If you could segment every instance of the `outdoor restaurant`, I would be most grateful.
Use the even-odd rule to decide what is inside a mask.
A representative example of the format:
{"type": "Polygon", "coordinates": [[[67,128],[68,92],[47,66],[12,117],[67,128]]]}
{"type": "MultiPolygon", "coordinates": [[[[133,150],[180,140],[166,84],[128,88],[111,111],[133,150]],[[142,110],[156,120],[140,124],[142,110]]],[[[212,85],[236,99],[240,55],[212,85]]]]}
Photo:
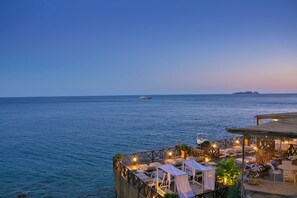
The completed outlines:
{"type": "Polygon", "coordinates": [[[227,197],[228,194],[234,192],[243,197],[255,198],[268,197],[297,197],[297,113],[284,113],[280,114],[268,114],[255,116],[258,125],[240,128],[227,128],[226,131],[237,135],[233,138],[211,141],[203,146],[198,148],[185,145],[177,145],[171,148],[164,148],[159,150],[142,152],[127,154],[117,154],[113,160],[116,193],[118,198],[125,197],[179,197],[183,198],[192,197],[227,197]]]}

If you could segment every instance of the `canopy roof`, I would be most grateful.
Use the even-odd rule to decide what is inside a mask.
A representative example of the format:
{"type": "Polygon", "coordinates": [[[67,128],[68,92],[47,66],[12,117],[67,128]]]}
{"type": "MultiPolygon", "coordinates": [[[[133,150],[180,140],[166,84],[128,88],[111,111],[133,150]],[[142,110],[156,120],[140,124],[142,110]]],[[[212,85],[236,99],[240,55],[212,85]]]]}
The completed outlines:
{"type": "Polygon", "coordinates": [[[268,114],[256,115],[255,118],[262,119],[282,119],[297,118],[297,112],[290,112],[286,113],[282,113],[272,114],[268,114]]]}
{"type": "Polygon", "coordinates": [[[173,165],[169,164],[163,164],[165,165],[161,165],[157,168],[161,169],[166,172],[175,177],[176,176],[187,175],[187,173],[181,170],[174,167],[173,165]]]}
{"type": "Polygon", "coordinates": [[[215,168],[204,166],[198,163],[194,160],[186,160],[188,161],[184,161],[184,164],[190,167],[196,169],[194,170],[205,171],[212,170],[215,168]]]}
{"type": "Polygon", "coordinates": [[[244,128],[226,128],[226,131],[231,133],[240,134],[245,134],[257,136],[267,136],[282,137],[293,138],[297,138],[297,114],[295,111],[294,113],[272,114],[260,115],[256,116],[257,118],[262,119],[278,119],[278,121],[275,121],[258,125],[246,127],[244,128]]]}

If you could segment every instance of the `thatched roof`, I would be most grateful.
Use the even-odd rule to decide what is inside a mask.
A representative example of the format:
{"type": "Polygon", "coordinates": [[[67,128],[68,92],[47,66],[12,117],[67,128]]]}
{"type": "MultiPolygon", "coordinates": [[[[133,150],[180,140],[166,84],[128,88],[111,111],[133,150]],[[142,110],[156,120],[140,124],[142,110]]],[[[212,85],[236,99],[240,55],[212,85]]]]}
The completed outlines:
{"type": "Polygon", "coordinates": [[[241,128],[227,128],[226,131],[231,133],[240,134],[246,134],[256,136],[267,136],[282,137],[293,138],[297,138],[297,113],[286,113],[282,114],[274,114],[260,115],[256,116],[256,118],[263,119],[278,119],[278,121],[275,121],[258,125],[241,128]]]}

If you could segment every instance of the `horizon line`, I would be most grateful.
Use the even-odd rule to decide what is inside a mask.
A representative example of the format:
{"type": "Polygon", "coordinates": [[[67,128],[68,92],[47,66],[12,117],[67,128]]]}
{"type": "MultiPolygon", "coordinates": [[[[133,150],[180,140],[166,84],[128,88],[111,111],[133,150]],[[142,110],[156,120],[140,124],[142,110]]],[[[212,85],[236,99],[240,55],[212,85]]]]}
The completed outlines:
{"type": "MultiPolygon", "coordinates": [[[[0,98],[48,98],[53,97],[51,98],[58,97],[107,97],[114,96],[112,97],[135,96],[173,96],[192,95],[242,95],[240,94],[234,94],[239,92],[234,92],[232,93],[190,93],[180,94],[176,93],[164,94],[110,94],[92,95],[48,95],[30,96],[0,96],[0,98]]],[[[257,92],[260,94],[246,94],[249,95],[277,95],[292,94],[297,94],[297,92],[283,93],[263,93],[257,92]]]]}

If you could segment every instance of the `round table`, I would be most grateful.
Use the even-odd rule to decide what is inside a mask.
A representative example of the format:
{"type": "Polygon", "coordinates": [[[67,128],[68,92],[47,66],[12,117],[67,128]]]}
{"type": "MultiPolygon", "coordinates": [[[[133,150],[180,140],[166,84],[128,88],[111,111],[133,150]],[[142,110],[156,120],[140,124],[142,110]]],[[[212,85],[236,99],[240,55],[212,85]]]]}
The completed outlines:
{"type": "Polygon", "coordinates": [[[297,166],[293,165],[287,166],[282,165],[278,165],[278,168],[284,170],[296,171],[297,170],[297,166]]]}
{"type": "Polygon", "coordinates": [[[278,168],[284,170],[288,171],[292,171],[292,173],[295,177],[294,180],[294,184],[296,181],[296,174],[295,176],[294,172],[297,171],[297,166],[293,165],[286,166],[282,165],[278,165],[278,168]]]}

